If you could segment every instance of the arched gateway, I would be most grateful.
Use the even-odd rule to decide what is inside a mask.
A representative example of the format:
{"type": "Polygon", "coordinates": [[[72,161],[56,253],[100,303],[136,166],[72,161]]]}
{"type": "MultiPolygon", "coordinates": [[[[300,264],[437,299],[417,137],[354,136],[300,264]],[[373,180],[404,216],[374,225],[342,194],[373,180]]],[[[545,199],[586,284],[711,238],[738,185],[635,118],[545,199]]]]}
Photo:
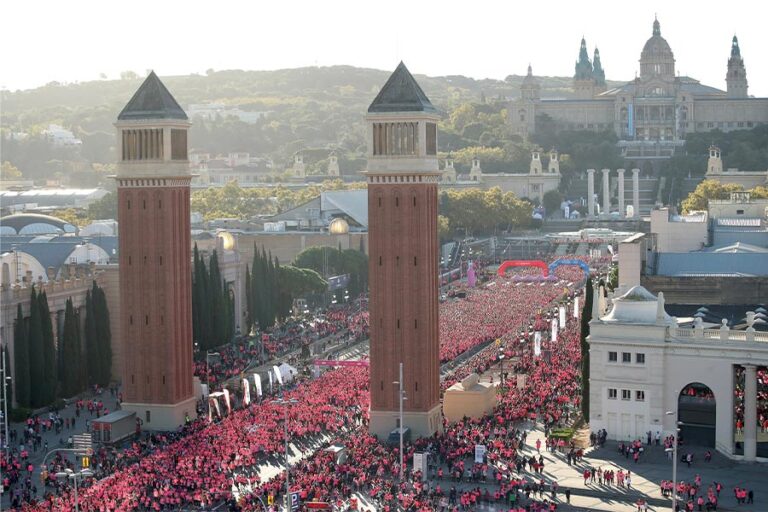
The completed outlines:
{"type": "Polygon", "coordinates": [[[684,443],[698,446],[715,447],[716,419],[716,402],[715,395],[709,387],[701,383],[696,382],[686,385],[681,391],[678,398],[678,421],[682,423],[680,433],[684,443]]]}

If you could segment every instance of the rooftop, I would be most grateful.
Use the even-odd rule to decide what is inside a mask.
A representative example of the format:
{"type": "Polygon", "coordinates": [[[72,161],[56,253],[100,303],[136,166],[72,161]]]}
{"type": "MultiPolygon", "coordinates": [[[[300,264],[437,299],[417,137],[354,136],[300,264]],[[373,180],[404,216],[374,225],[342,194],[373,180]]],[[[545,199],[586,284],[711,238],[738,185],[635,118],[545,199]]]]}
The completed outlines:
{"type": "Polygon", "coordinates": [[[409,112],[422,112],[437,113],[437,111],[402,61],[401,61],[372,103],[368,109],[368,113],[409,112]]]}
{"type": "Polygon", "coordinates": [[[152,70],[146,79],[123,109],[118,116],[118,120],[174,119],[187,120],[187,116],[179,104],[152,70]]]}

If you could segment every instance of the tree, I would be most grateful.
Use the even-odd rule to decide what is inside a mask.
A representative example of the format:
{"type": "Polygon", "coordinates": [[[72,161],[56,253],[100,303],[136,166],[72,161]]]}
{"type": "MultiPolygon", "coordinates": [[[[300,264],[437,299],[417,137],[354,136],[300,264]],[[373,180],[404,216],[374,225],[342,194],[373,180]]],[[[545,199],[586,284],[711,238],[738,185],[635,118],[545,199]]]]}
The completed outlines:
{"type": "Polygon", "coordinates": [[[250,273],[248,264],[246,262],[245,269],[245,284],[246,306],[245,333],[247,334],[251,332],[252,327],[253,323],[252,314],[253,309],[252,298],[251,286],[252,286],[250,273]]]}
{"type": "Polygon", "coordinates": [[[112,356],[113,356],[111,344],[111,330],[107,300],[103,289],[97,285],[94,280],[92,292],[92,297],[94,304],[94,311],[96,319],[96,331],[98,343],[99,359],[99,365],[100,369],[97,384],[103,387],[108,385],[111,379],[112,356]]]}
{"type": "Polygon", "coordinates": [[[44,378],[43,380],[42,401],[46,404],[52,403],[56,397],[58,379],[57,370],[58,369],[51,316],[46,293],[44,289],[38,295],[38,306],[41,320],[43,347],[43,370],[44,378]]]}
{"type": "Polygon", "coordinates": [[[17,318],[14,327],[14,370],[13,381],[16,387],[16,400],[19,406],[26,407],[31,407],[30,364],[30,357],[28,336],[26,322],[24,318],[21,303],[17,305],[17,318]]]}
{"type": "Polygon", "coordinates": [[[4,161],[0,167],[0,180],[5,181],[9,181],[18,180],[22,178],[22,174],[20,170],[15,166],[8,161],[4,161]]]}
{"type": "Polygon", "coordinates": [[[590,392],[590,367],[589,344],[587,340],[590,331],[589,324],[592,318],[592,302],[595,300],[592,280],[587,278],[583,307],[581,317],[580,341],[581,355],[581,375],[582,397],[581,406],[582,410],[582,414],[586,422],[589,422],[590,392]]]}
{"type": "Polygon", "coordinates": [[[71,397],[77,394],[84,389],[84,381],[83,376],[84,370],[82,362],[80,329],[79,328],[79,316],[75,311],[71,298],[68,298],[66,302],[62,341],[62,357],[63,363],[60,378],[62,389],[62,395],[65,397],[71,397]]]}
{"type": "Polygon", "coordinates": [[[109,192],[102,198],[91,203],[88,207],[88,218],[92,220],[113,219],[117,218],[117,192],[109,192]]]}
{"type": "Polygon", "coordinates": [[[684,213],[701,210],[707,210],[709,199],[728,199],[731,193],[743,190],[742,186],[730,183],[723,184],[715,180],[703,180],[688,196],[682,203],[682,209],[684,213]]]}
{"type": "Polygon", "coordinates": [[[563,195],[557,190],[551,190],[546,192],[543,196],[543,204],[545,208],[547,216],[552,216],[556,212],[560,210],[560,206],[563,200],[563,195]]]}
{"type": "Polygon", "coordinates": [[[92,385],[97,384],[99,380],[100,363],[98,335],[96,324],[96,317],[94,309],[92,291],[88,290],[86,295],[84,335],[85,335],[86,364],[87,384],[92,385]]]}
{"type": "Polygon", "coordinates": [[[32,407],[36,408],[45,405],[46,391],[43,389],[45,385],[45,367],[43,343],[43,329],[38,300],[34,285],[31,290],[29,329],[28,334],[29,338],[30,370],[31,402],[32,407]]]}

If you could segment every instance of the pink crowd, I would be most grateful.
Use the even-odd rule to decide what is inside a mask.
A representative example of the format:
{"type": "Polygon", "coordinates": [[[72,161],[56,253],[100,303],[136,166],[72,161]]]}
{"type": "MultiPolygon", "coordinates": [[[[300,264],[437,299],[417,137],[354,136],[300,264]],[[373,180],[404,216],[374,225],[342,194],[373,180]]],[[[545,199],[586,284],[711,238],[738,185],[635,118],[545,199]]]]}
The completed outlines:
{"type": "MultiPolygon", "coordinates": [[[[316,379],[303,381],[285,393],[285,399],[296,398],[297,404],[288,406],[288,433],[293,446],[308,446],[322,435],[336,437],[346,445],[350,459],[338,465],[321,449],[292,467],[291,488],[307,499],[344,500],[356,490],[378,501],[386,511],[399,504],[409,510],[459,509],[481,500],[519,502],[523,496],[543,492],[538,479],[513,476],[513,468],[530,467],[539,462],[523,461],[518,449],[526,437],[514,425],[534,417],[552,426],[565,422],[579,401],[578,375],[579,361],[578,323],[569,308],[567,326],[561,326],[557,343],[544,338],[542,355],[534,355],[531,338],[535,323],[543,324],[561,300],[578,291],[566,284],[581,282],[582,270],[562,266],[558,271],[559,283],[515,283],[501,277],[467,293],[466,299],[453,299],[441,305],[440,356],[444,363],[469,350],[499,337],[509,362],[508,373],[527,375],[522,389],[510,381],[494,413],[478,420],[446,424],[444,434],[407,445],[406,466],[415,451],[431,450],[435,455],[435,466],[448,475],[459,473],[459,479],[484,478],[498,484],[493,493],[444,487],[426,490],[410,470],[406,470],[401,483],[397,450],[384,446],[367,433],[368,381],[367,368],[347,368],[329,371],[316,379]],[[473,466],[471,448],[480,440],[488,446],[486,465],[473,466]]],[[[147,445],[136,445],[119,456],[113,473],[80,489],[80,510],[106,512],[208,507],[233,498],[233,485],[254,489],[241,502],[242,510],[257,510],[268,495],[279,499],[284,488],[284,472],[268,482],[259,482],[258,466],[271,458],[284,456],[284,406],[264,401],[252,403],[211,424],[203,419],[193,421],[178,434],[147,445]]],[[[349,309],[340,308],[310,327],[290,326],[272,333],[268,345],[271,354],[301,343],[340,332],[365,321],[349,309]]],[[[472,371],[485,371],[498,360],[499,347],[491,343],[450,374],[443,385],[450,385],[472,371]]],[[[71,512],[74,508],[72,490],[66,487],[23,510],[71,512]]],[[[252,355],[250,348],[240,347],[226,357],[228,368],[238,368],[252,355]]],[[[530,498],[532,510],[551,510],[546,500],[530,498]]],[[[67,462],[59,459],[51,465],[51,472],[60,471],[67,462]]],[[[223,380],[231,370],[208,369],[223,380]]]]}

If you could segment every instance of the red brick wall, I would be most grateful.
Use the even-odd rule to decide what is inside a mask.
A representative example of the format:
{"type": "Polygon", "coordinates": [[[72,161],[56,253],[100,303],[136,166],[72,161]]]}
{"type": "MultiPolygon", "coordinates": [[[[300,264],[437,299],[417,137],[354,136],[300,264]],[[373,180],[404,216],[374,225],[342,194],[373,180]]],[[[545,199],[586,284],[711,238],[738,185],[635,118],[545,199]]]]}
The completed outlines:
{"type": "Polygon", "coordinates": [[[408,398],[403,407],[409,411],[428,411],[439,403],[438,267],[437,210],[437,184],[414,183],[410,184],[369,184],[369,258],[371,343],[370,348],[371,362],[370,373],[371,407],[375,410],[398,410],[397,386],[391,383],[398,380],[399,362],[404,362],[404,388],[408,398]]]}
{"type": "Polygon", "coordinates": [[[119,250],[121,320],[123,355],[122,382],[125,402],[173,404],[192,396],[192,333],[191,310],[190,225],[190,186],[174,186],[161,187],[118,187],[118,216],[120,225],[119,250]]]}

